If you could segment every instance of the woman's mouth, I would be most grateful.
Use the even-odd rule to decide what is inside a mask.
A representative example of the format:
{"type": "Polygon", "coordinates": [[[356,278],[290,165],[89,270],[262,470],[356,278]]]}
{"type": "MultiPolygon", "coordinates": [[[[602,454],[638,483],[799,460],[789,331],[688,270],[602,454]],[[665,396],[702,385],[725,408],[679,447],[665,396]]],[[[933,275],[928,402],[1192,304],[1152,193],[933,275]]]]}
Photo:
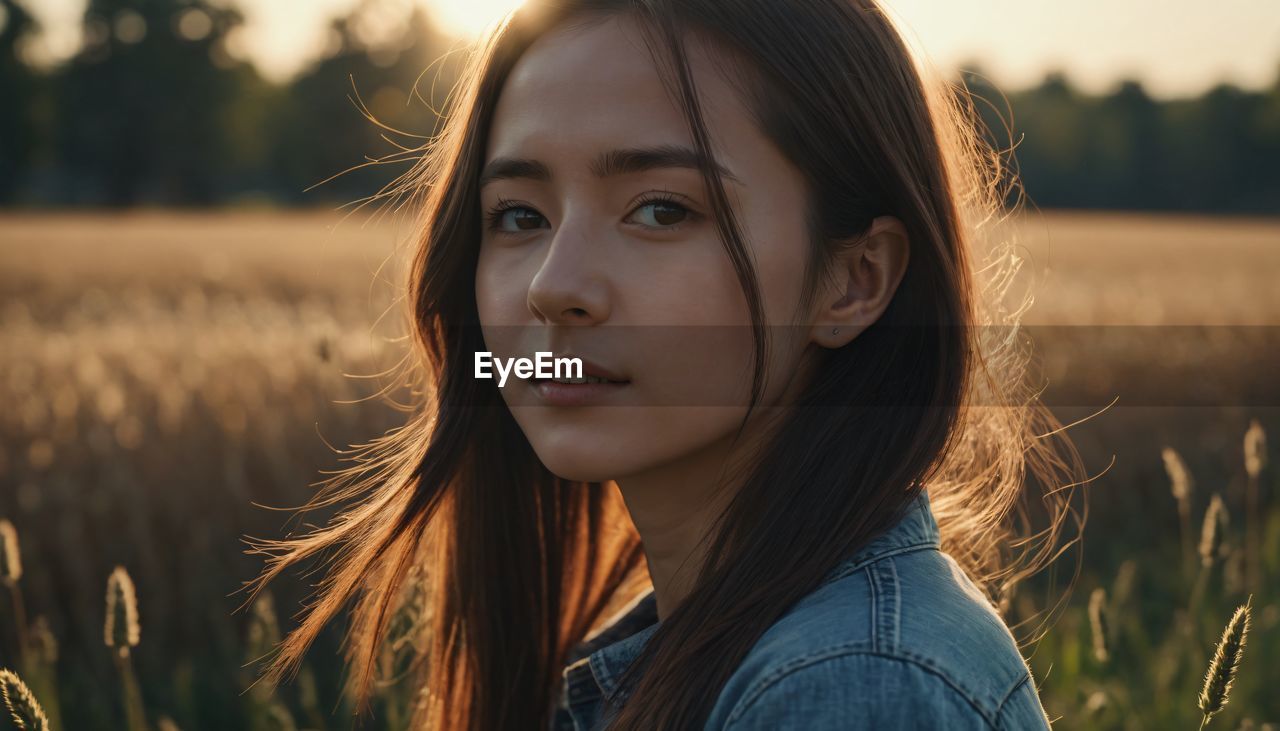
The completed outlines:
{"type": "Polygon", "coordinates": [[[593,375],[574,378],[567,377],[532,380],[532,390],[545,404],[556,406],[581,406],[606,403],[631,384],[628,380],[613,380],[593,375]]]}
{"type": "Polygon", "coordinates": [[[620,383],[623,381],[615,381],[599,376],[587,376],[579,378],[559,378],[543,379],[557,383],[572,384],[595,383],[620,383]]]}

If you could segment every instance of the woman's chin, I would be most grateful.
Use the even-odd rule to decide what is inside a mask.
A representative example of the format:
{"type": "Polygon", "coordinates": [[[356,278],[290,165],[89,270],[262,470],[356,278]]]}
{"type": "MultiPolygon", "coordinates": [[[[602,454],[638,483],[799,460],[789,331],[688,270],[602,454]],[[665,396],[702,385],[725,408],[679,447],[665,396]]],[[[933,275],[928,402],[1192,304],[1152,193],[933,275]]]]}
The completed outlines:
{"type": "Polygon", "coordinates": [[[593,453],[580,449],[544,449],[540,450],[535,447],[535,451],[543,465],[553,474],[565,480],[585,482],[603,482],[614,479],[626,469],[620,465],[617,460],[603,459],[598,453],[593,453]]]}
{"type": "Polygon", "coordinates": [[[616,479],[621,475],[630,474],[643,465],[644,459],[639,453],[634,435],[611,435],[606,431],[583,431],[575,429],[557,429],[555,427],[531,431],[530,444],[541,462],[551,472],[565,480],[601,482],[616,479]]]}

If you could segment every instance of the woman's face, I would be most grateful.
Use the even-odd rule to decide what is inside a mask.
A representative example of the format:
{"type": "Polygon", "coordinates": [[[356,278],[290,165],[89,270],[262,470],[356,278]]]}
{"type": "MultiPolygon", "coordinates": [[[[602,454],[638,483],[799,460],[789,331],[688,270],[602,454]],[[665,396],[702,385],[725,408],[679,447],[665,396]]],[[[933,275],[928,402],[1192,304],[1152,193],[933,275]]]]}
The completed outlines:
{"type": "MultiPolygon", "coordinates": [[[[681,110],[667,92],[633,20],[617,16],[583,28],[562,27],[538,40],[518,62],[500,95],[488,143],[480,205],[485,215],[476,280],[477,305],[487,347],[496,359],[531,358],[539,351],[579,357],[604,369],[617,384],[554,385],[510,377],[500,392],[539,457],[553,473],[572,480],[621,480],[693,455],[734,435],[749,402],[753,349],[747,300],[712,219],[709,197],[692,159],[694,144],[681,110]]],[[[805,319],[797,310],[809,248],[805,218],[806,192],[802,177],[757,127],[732,86],[716,71],[714,50],[692,41],[687,47],[712,147],[759,279],[766,326],[788,325],[805,319]]],[[[764,407],[789,401],[810,345],[805,327],[772,327],[764,407]]]]}

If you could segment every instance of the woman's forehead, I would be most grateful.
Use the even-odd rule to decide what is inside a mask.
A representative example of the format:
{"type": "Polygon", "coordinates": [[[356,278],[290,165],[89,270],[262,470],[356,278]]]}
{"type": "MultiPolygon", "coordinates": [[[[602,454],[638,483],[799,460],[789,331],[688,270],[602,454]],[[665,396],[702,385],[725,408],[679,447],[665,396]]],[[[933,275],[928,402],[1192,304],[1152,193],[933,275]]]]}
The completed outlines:
{"type": "MultiPolygon", "coordinates": [[[[600,149],[693,145],[686,118],[670,88],[664,83],[636,20],[619,14],[588,24],[563,25],[542,36],[523,54],[509,76],[500,95],[490,131],[487,159],[498,157],[526,157],[576,149],[588,154],[600,149]]],[[[700,43],[685,44],[703,116],[711,135],[713,151],[719,158],[735,145],[759,140],[759,133],[736,91],[716,68],[713,50],[700,43]]]]}

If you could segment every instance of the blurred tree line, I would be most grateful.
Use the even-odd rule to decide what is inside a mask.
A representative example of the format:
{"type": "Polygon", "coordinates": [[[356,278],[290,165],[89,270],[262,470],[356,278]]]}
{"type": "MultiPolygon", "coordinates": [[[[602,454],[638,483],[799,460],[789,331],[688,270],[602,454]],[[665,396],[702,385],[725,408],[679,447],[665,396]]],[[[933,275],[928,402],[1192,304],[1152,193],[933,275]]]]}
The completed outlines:
{"type": "MultiPolygon", "coordinates": [[[[458,43],[437,31],[422,11],[389,24],[384,0],[362,0],[350,14],[333,21],[324,58],[286,84],[269,83],[236,51],[237,31],[245,22],[235,6],[219,0],[90,0],[83,19],[84,45],[68,62],[50,70],[32,67],[23,48],[40,29],[16,0],[0,1],[0,205],[203,205],[261,201],[284,204],[347,202],[375,192],[406,165],[358,165],[415,145],[434,130],[457,64],[440,63],[458,43]],[[312,189],[315,184],[354,167],[353,171],[312,189]],[[410,136],[385,129],[372,119],[410,136]]],[[[996,146],[1013,149],[1027,195],[1040,207],[1264,213],[1280,213],[1280,72],[1269,90],[1251,91],[1223,84],[1194,99],[1155,100],[1138,81],[1126,80],[1106,95],[1084,95],[1061,73],[1051,73],[1035,88],[1004,94],[972,63],[961,78],[979,98],[979,110],[996,146]]]]}
{"type": "Polygon", "coordinates": [[[438,32],[421,10],[404,17],[404,3],[362,0],[350,14],[332,21],[323,58],[285,85],[270,83],[235,51],[244,17],[225,0],[89,0],[83,19],[83,45],[72,58],[52,70],[32,66],[24,46],[41,31],[21,1],[0,0],[0,169],[0,205],[204,205],[262,201],[287,204],[353,200],[376,191],[393,177],[387,167],[359,168],[308,193],[305,189],[338,173],[422,141],[410,135],[431,135],[457,65],[442,60],[458,43],[438,32]]]}
{"type": "Polygon", "coordinates": [[[1003,150],[1011,147],[1028,196],[1040,207],[1280,214],[1280,63],[1270,89],[1252,92],[1226,83],[1216,86],[1197,98],[1154,100],[1137,80],[1124,79],[1107,95],[1087,95],[1074,88],[1064,72],[1052,72],[1033,88],[1002,94],[976,64],[966,64],[961,79],[975,97],[975,105],[989,132],[988,140],[1003,150]]]}

